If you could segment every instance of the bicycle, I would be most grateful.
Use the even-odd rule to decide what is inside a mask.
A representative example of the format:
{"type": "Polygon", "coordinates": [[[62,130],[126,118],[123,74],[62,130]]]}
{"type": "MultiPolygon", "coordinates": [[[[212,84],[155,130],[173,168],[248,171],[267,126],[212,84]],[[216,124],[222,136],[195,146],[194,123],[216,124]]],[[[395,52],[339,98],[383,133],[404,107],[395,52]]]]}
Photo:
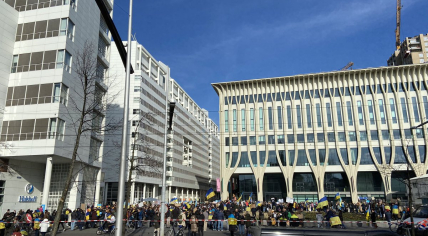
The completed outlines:
{"type": "Polygon", "coordinates": [[[395,221],[397,222],[390,222],[389,224],[389,228],[391,231],[400,235],[411,236],[411,234],[410,230],[409,225],[400,220],[395,221]]]}
{"type": "Polygon", "coordinates": [[[184,230],[182,225],[180,225],[179,226],[177,222],[174,222],[174,223],[170,229],[166,232],[166,236],[184,236],[184,230]],[[178,225],[178,230],[176,233],[175,229],[177,226],[178,225]]]}
{"type": "Polygon", "coordinates": [[[126,225],[126,230],[125,228],[126,233],[131,233],[135,231],[136,226],[137,222],[133,221],[129,221],[126,225]]]}

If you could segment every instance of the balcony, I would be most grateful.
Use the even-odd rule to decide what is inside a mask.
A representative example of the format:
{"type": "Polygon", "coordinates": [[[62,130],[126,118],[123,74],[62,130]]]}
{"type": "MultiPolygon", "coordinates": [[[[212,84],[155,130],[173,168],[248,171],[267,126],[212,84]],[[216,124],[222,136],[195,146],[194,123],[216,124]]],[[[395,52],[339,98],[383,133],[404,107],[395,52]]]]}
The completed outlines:
{"type": "Polygon", "coordinates": [[[166,176],[172,176],[172,171],[166,171],[166,176]]]}
{"type": "Polygon", "coordinates": [[[173,162],[171,161],[167,161],[166,165],[169,167],[172,167],[173,166],[173,162]]]}
{"type": "Polygon", "coordinates": [[[183,160],[182,165],[188,166],[187,165],[189,164],[188,160],[183,160]]]}
{"type": "Polygon", "coordinates": [[[192,149],[192,144],[189,144],[188,147],[190,149],[192,149]]]}
{"type": "Polygon", "coordinates": [[[209,154],[212,154],[212,148],[210,146],[209,150],[209,154]]]}
{"type": "Polygon", "coordinates": [[[99,60],[103,66],[108,68],[109,66],[109,62],[105,56],[105,51],[104,53],[99,50],[97,55],[99,60]]]}
{"type": "Polygon", "coordinates": [[[171,186],[172,185],[172,181],[171,180],[167,180],[166,183],[167,186],[171,186]]]}
{"type": "Polygon", "coordinates": [[[192,157],[192,152],[188,153],[188,156],[191,157],[192,157]]]}
{"type": "Polygon", "coordinates": [[[169,158],[173,157],[173,152],[171,151],[167,151],[167,157],[171,157],[169,158]]]}
{"type": "Polygon", "coordinates": [[[167,138],[173,140],[173,133],[168,133],[167,136],[167,138]]]}
{"type": "Polygon", "coordinates": [[[167,148],[173,148],[174,144],[169,142],[167,144],[167,148]]]}

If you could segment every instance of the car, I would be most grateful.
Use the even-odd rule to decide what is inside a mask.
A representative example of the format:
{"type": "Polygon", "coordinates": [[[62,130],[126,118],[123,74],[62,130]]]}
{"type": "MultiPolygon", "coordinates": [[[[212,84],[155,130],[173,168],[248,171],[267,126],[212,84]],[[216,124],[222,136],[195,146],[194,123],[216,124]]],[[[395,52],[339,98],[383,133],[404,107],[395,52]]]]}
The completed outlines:
{"type": "MultiPolygon", "coordinates": [[[[416,236],[428,236],[428,209],[428,205],[423,205],[421,206],[420,206],[414,211],[413,216],[415,226],[416,230],[415,229],[416,236]]],[[[410,217],[407,218],[403,220],[405,226],[406,224],[406,228],[410,228],[410,224],[411,220],[410,217]]]]}

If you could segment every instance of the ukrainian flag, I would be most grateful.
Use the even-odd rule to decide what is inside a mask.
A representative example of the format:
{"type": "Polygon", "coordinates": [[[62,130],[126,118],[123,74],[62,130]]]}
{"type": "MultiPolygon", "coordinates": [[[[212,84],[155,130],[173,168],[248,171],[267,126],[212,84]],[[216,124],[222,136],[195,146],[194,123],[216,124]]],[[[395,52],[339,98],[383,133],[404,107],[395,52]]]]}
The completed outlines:
{"type": "Polygon", "coordinates": [[[249,202],[251,202],[251,198],[253,193],[251,193],[249,197],[249,202]]]}
{"type": "Polygon", "coordinates": [[[242,192],[240,196],[237,200],[237,202],[241,201],[243,195],[242,192]]]}
{"type": "Polygon", "coordinates": [[[325,196],[319,200],[317,207],[317,209],[321,209],[320,208],[322,209],[324,206],[328,206],[328,202],[326,197],[325,196]]]}
{"type": "Polygon", "coordinates": [[[170,202],[173,203],[177,203],[178,201],[178,199],[176,198],[172,198],[170,202]]]}
{"type": "Polygon", "coordinates": [[[206,198],[209,199],[215,196],[215,193],[213,189],[211,188],[207,191],[206,196],[206,198]]]}
{"type": "Polygon", "coordinates": [[[335,197],[335,200],[339,200],[341,197],[340,198],[340,193],[337,193],[335,197]]]}
{"type": "Polygon", "coordinates": [[[261,206],[262,204],[259,200],[257,203],[257,206],[261,206]]]}
{"type": "Polygon", "coordinates": [[[369,221],[370,219],[370,205],[369,205],[366,215],[366,220],[369,221]]]}

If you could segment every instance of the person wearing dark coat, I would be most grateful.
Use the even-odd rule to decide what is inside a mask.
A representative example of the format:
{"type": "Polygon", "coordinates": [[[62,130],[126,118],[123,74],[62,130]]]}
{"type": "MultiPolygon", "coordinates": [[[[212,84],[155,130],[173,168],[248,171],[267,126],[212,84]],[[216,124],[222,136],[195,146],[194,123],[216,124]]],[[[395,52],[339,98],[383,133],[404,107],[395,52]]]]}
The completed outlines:
{"type": "Polygon", "coordinates": [[[204,228],[204,224],[205,216],[198,211],[197,210],[196,217],[198,221],[198,232],[199,236],[203,236],[204,228]]]}
{"type": "Polygon", "coordinates": [[[372,227],[377,228],[376,217],[376,213],[374,209],[373,208],[370,216],[372,224],[372,227]]]}
{"type": "Polygon", "coordinates": [[[157,212],[156,213],[153,217],[154,222],[153,223],[155,229],[154,230],[154,234],[155,236],[159,236],[160,230],[160,214],[161,213],[157,212]]]}

